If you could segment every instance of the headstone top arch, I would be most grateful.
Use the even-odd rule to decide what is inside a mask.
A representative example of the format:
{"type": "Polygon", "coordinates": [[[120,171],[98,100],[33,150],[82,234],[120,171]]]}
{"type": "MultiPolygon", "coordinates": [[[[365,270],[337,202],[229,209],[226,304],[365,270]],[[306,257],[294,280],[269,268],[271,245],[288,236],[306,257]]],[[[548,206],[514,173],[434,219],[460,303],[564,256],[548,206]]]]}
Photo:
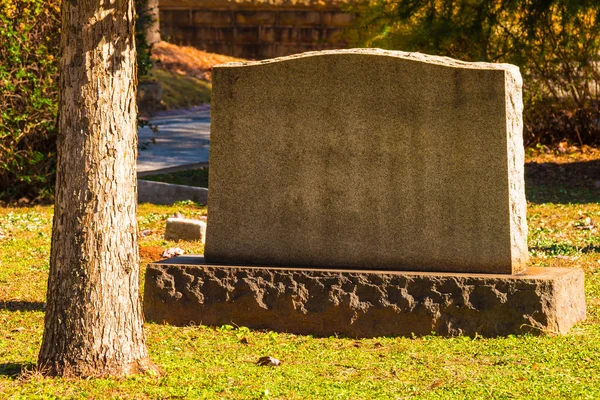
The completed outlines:
{"type": "Polygon", "coordinates": [[[282,57],[278,57],[256,61],[250,61],[230,62],[217,65],[216,68],[227,68],[257,66],[317,57],[337,57],[346,55],[357,56],[376,56],[394,58],[449,67],[466,69],[497,70],[507,71],[512,74],[514,79],[518,80],[518,84],[522,86],[522,80],[518,66],[506,63],[468,62],[444,56],[431,55],[417,52],[409,52],[376,48],[354,48],[352,49],[339,49],[333,50],[311,51],[282,57]]]}

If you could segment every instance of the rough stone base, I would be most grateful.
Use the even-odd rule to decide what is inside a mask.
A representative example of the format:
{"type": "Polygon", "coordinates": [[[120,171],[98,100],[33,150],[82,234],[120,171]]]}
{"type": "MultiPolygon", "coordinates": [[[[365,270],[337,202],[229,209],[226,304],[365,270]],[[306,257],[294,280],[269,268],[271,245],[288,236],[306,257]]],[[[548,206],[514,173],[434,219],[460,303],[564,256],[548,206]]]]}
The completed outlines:
{"type": "Polygon", "coordinates": [[[146,320],[181,325],[192,323],[210,325],[234,324],[251,328],[324,336],[336,334],[353,337],[399,336],[436,334],[449,336],[468,335],[496,336],[529,332],[537,334],[565,334],[576,323],[585,319],[584,276],[582,270],[562,268],[531,268],[518,275],[503,275],[341,270],[323,270],[292,268],[208,265],[199,256],[183,256],[150,264],[146,273],[144,308],[146,320]]]}

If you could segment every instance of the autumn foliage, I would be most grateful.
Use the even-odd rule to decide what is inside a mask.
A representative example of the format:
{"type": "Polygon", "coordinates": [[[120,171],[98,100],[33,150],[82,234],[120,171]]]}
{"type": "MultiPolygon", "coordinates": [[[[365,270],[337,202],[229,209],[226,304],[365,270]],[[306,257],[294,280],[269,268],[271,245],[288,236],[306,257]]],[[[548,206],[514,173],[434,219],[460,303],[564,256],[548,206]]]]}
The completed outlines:
{"type": "Polygon", "coordinates": [[[525,138],[528,145],[541,143],[550,144],[565,140],[578,145],[600,143],[600,2],[585,0],[431,0],[425,1],[403,0],[370,0],[358,3],[351,8],[358,16],[352,36],[359,45],[443,55],[469,61],[506,62],[518,65],[524,77],[525,115],[525,138]]]}
{"type": "MultiPolygon", "coordinates": [[[[528,146],[566,142],[577,145],[600,145],[600,2],[588,0],[426,0],[365,0],[349,3],[350,11],[357,15],[356,26],[349,34],[357,45],[431,53],[470,61],[508,62],[520,66],[524,78],[525,112],[525,139],[528,146]]],[[[57,86],[60,31],[60,0],[0,0],[0,201],[22,197],[48,199],[52,194],[55,176],[58,100],[57,86]]],[[[168,43],[159,43],[155,55],[164,68],[209,80],[208,69],[192,49],[176,52],[168,43]]],[[[144,75],[151,65],[148,46],[138,43],[140,75],[144,75]]]]}

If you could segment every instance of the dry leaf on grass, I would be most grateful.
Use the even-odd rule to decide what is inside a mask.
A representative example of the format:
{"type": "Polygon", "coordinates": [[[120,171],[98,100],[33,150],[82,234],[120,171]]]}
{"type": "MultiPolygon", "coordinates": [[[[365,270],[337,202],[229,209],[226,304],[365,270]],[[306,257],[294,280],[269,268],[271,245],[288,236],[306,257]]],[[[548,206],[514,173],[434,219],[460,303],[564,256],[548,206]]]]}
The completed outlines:
{"type": "Polygon", "coordinates": [[[162,253],[162,257],[167,258],[171,258],[176,256],[185,254],[185,251],[182,249],[178,247],[173,247],[166,250],[162,253]]]}
{"type": "Polygon", "coordinates": [[[277,359],[269,356],[265,356],[260,358],[257,362],[258,365],[263,366],[280,366],[281,362],[277,359]]]}

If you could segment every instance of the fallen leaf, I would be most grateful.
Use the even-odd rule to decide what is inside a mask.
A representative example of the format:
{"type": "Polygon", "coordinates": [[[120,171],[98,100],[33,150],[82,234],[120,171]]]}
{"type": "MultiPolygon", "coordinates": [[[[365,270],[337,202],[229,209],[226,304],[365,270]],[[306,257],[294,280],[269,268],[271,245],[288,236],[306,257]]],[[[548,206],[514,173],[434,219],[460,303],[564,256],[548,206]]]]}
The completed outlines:
{"type": "Polygon", "coordinates": [[[590,217],[587,217],[583,220],[577,221],[575,226],[577,229],[586,230],[593,230],[595,226],[594,225],[590,217]]]}
{"type": "Polygon", "coordinates": [[[269,356],[262,356],[257,362],[258,365],[263,366],[280,366],[281,362],[277,359],[269,356]]]}
{"type": "Polygon", "coordinates": [[[436,379],[429,387],[430,389],[438,387],[441,385],[442,385],[443,381],[440,379],[436,379]]]}
{"type": "Polygon", "coordinates": [[[178,247],[173,247],[166,250],[162,253],[162,257],[167,258],[171,258],[176,256],[185,254],[185,251],[182,249],[178,247]]]}

